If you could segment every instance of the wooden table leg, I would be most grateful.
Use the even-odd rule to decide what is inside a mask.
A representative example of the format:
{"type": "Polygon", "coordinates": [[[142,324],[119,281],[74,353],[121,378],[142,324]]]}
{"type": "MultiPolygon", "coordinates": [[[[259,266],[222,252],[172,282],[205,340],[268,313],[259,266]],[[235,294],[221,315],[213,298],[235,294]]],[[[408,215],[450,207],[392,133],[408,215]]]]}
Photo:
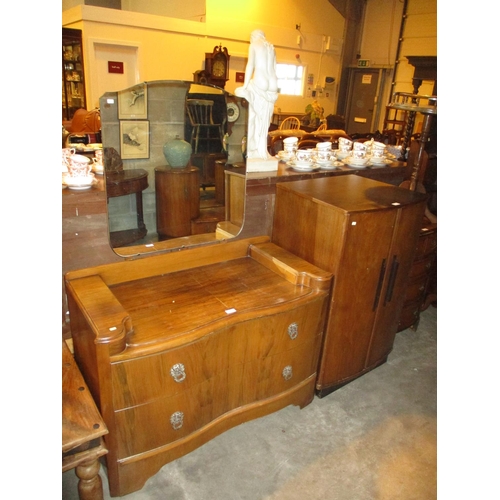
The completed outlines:
{"type": "Polygon", "coordinates": [[[79,479],[78,490],[80,500],[103,500],[103,494],[102,481],[99,474],[100,466],[99,459],[90,461],[81,464],[76,467],[75,472],[79,479]]]}

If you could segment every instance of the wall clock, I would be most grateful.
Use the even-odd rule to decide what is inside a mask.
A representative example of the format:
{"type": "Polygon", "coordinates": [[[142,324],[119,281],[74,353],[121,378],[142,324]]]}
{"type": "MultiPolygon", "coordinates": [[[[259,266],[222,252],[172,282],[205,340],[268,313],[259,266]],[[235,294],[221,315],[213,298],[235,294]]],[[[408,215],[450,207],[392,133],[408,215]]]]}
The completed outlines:
{"type": "Polygon", "coordinates": [[[213,52],[205,54],[205,71],[207,75],[208,83],[224,88],[226,82],[229,78],[229,61],[230,57],[226,48],[221,45],[214,47],[213,52]]]}

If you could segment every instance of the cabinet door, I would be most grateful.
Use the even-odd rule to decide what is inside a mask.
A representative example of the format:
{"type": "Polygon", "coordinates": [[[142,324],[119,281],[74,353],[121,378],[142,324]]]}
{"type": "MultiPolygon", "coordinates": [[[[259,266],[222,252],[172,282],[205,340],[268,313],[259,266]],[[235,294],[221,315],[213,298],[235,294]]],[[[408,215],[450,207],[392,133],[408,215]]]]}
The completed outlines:
{"type": "Polygon", "coordinates": [[[330,385],[352,377],[363,371],[369,350],[376,313],[383,289],[388,264],[387,259],[390,249],[397,212],[396,210],[385,210],[373,212],[361,212],[348,215],[344,241],[341,248],[337,247],[332,248],[331,252],[341,252],[342,257],[335,277],[324,349],[322,356],[319,381],[321,385],[330,385]]]}
{"type": "Polygon", "coordinates": [[[391,352],[404,300],[411,266],[415,255],[424,208],[424,204],[416,204],[403,207],[397,211],[397,220],[391,246],[387,258],[388,267],[376,316],[370,348],[366,363],[368,367],[382,360],[391,352]]]}

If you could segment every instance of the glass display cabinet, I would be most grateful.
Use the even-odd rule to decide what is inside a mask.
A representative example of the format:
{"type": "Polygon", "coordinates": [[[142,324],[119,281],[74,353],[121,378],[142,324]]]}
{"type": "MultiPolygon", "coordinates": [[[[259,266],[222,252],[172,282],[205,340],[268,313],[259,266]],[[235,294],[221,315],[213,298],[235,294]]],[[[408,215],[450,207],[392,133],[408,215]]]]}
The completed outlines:
{"type": "Polygon", "coordinates": [[[82,35],[81,30],[66,28],[62,28],[62,120],[67,121],[71,120],[76,110],[80,108],[86,108],[85,87],[82,44],[82,35]]]}

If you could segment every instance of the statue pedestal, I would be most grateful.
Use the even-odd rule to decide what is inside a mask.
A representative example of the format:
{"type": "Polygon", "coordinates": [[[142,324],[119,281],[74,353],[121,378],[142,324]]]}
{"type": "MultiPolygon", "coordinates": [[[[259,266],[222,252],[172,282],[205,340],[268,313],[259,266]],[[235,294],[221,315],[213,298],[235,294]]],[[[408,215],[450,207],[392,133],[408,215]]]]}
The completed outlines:
{"type": "Polygon", "coordinates": [[[257,172],[278,171],[278,160],[274,158],[264,159],[254,158],[248,159],[247,157],[246,164],[246,172],[257,172]]]}

